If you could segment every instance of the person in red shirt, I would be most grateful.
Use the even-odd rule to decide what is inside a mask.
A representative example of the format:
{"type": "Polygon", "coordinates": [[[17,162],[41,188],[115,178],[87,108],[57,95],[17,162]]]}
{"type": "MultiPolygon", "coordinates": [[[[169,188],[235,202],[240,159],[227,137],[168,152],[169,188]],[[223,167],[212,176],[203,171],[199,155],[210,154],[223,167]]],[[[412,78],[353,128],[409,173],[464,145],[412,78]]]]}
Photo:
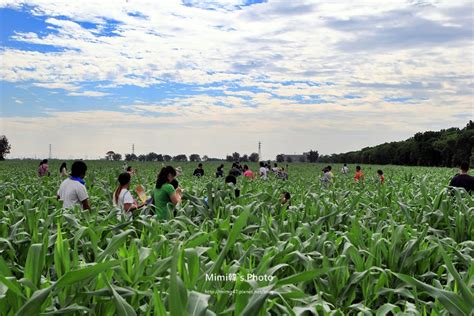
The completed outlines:
{"type": "Polygon", "coordinates": [[[360,166],[356,166],[356,172],[354,178],[355,182],[359,182],[361,179],[363,182],[364,178],[364,175],[362,171],[361,172],[361,168],[360,166]]]}
{"type": "Polygon", "coordinates": [[[50,172],[47,170],[49,169],[48,165],[48,161],[49,160],[45,159],[44,160],[43,159],[39,165],[38,171],[38,175],[39,177],[48,176],[50,175],[50,172]]]}
{"type": "Polygon", "coordinates": [[[254,179],[254,173],[249,169],[248,165],[244,165],[243,169],[244,171],[243,175],[249,179],[254,179]]]}
{"type": "Polygon", "coordinates": [[[380,183],[380,184],[384,184],[385,179],[383,171],[379,169],[378,171],[377,169],[377,173],[379,177],[380,183]]]}

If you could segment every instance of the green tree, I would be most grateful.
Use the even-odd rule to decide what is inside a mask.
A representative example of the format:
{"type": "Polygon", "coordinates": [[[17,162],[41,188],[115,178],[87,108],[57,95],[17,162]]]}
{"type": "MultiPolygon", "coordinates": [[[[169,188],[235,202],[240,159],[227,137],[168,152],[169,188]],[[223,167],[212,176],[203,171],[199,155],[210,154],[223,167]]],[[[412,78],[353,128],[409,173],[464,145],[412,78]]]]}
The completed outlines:
{"type": "Polygon", "coordinates": [[[1,135],[3,136],[0,136],[0,160],[5,160],[5,156],[10,153],[11,146],[6,136],[5,135],[1,135]]]}
{"type": "Polygon", "coordinates": [[[199,154],[191,154],[189,157],[189,161],[193,162],[197,162],[201,161],[201,158],[199,154]]]}
{"type": "Polygon", "coordinates": [[[257,162],[259,161],[259,157],[258,153],[251,153],[249,157],[249,161],[252,162],[257,162]]]}
{"type": "Polygon", "coordinates": [[[113,154],[112,158],[114,161],[118,161],[122,160],[122,155],[118,153],[114,153],[114,156],[113,154]]]}
{"type": "Polygon", "coordinates": [[[308,154],[308,161],[312,163],[318,162],[317,161],[319,157],[319,155],[318,151],[316,151],[310,150],[308,154]]]}
{"type": "Polygon", "coordinates": [[[112,159],[113,161],[113,155],[114,157],[115,153],[114,151],[108,151],[106,154],[106,159],[111,161],[112,159]]]}

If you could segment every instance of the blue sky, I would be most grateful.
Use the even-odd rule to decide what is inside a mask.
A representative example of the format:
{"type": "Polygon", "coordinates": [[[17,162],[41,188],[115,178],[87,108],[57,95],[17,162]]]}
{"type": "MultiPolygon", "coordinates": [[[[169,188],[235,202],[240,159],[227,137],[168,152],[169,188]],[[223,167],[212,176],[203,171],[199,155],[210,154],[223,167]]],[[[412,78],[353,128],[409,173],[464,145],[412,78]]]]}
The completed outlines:
{"type": "Polygon", "coordinates": [[[137,152],[192,153],[221,157],[232,152],[250,153],[256,151],[258,140],[263,142],[263,157],[272,158],[279,153],[293,153],[315,149],[325,154],[352,150],[388,141],[404,139],[419,131],[465,125],[473,116],[473,23],[471,2],[461,1],[366,1],[356,5],[349,1],[256,1],[252,0],[135,2],[10,1],[2,0],[0,4],[0,67],[1,117],[0,134],[6,134],[12,144],[11,157],[46,156],[50,142],[57,157],[98,157],[110,149],[127,154],[134,143],[137,152]]]}

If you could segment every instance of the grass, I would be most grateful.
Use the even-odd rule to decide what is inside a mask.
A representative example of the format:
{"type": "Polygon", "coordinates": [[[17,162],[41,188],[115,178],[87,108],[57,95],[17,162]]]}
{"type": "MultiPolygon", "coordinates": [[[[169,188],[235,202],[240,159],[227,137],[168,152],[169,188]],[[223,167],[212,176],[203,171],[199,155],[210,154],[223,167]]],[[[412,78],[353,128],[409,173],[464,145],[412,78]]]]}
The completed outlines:
{"type": "MultiPolygon", "coordinates": [[[[160,222],[141,214],[128,221],[118,221],[113,211],[111,198],[122,163],[104,162],[88,162],[87,186],[93,208],[91,212],[61,209],[55,195],[61,180],[57,174],[58,161],[51,164],[53,176],[40,179],[35,176],[36,163],[8,161],[0,163],[0,315],[165,315],[305,315],[341,315],[348,314],[387,315],[401,313],[424,315],[468,315],[473,313],[474,257],[474,198],[458,190],[451,197],[445,189],[454,169],[384,166],[386,184],[380,187],[375,176],[376,166],[362,166],[367,178],[364,185],[353,183],[352,176],[345,177],[337,173],[340,166],[334,166],[337,181],[329,188],[321,186],[319,180],[321,165],[289,164],[290,180],[250,181],[239,179],[242,196],[235,200],[232,190],[224,186],[222,179],[213,179],[216,164],[204,164],[207,174],[202,180],[191,177],[194,164],[181,164],[185,174],[178,179],[186,191],[185,198],[174,219],[160,222]],[[292,206],[286,210],[279,205],[279,196],[284,189],[292,193],[292,206]],[[205,274],[236,275],[236,281],[208,281],[205,274]],[[272,280],[247,280],[247,274],[273,276],[272,280]],[[202,202],[207,195],[210,208],[202,202]]],[[[133,163],[138,170],[133,185],[141,183],[150,191],[161,163],[133,163]]]]}

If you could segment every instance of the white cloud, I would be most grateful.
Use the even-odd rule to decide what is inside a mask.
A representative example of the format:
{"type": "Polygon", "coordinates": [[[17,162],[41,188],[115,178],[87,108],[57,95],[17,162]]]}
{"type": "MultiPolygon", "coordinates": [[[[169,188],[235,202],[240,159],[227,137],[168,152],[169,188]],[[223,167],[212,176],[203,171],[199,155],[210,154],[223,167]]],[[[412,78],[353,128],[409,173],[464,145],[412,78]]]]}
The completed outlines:
{"type": "Polygon", "coordinates": [[[72,92],[67,95],[72,96],[83,96],[96,97],[100,97],[105,96],[110,94],[108,93],[107,93],[96,91],[84,91],[80,92],[72,92]]]}
{"type": "MultiPolygon", "coordinates": [[[[3,120],[11,133],[19,134],[16,128],[39,130],[54,136],[54,122],[82,121],[79,131],[101,118],[110,129],[118,129],[125,124],[128,132],[150,134],[148,128],[126,123],[131,121],[143,126],[165,126],[181,137],[189,137],[189,144],[208,134],[219,139],[211,143],[227,148],[225,138],[240,143],[246,142],[245,137],[266,138],[266,143],[273,144],[267,151],[277,153],[281,145],[276,139],[288,140],[287,133],[296,139],[289,141],[288,150],[306,150],[308,145],[323,146],[321,152],[342,151],[368,145],[347,140],[341,131],[374,135],[374,142],[404,137],[423,129],[463,125],[472,116],[472,40],[460,38],[457,42],[436,42],[437,33],[426,33],[433,45],[412,43],[404,48],[391,43],[362,49],[356,45],[380,35],[382,31],[396,26],[403,27],[405,34],[420,32],[416,27],[420,21],[437,26],[436,30],[442,31],[446,28],[465,28],[465,15],[460,8],[469,8],[469,2],[432,1],[422,6],[403,1],[367,1],[355,4],[349,1],[273,1],[245,7],[239,0],[222,2],[206,1],[186,7],[179,1],[80,1],[1,1],[0,6],[20,7],[23,3],[32,6],[34,15],[44,16],[51,32],[17,32],[12,38],[20,42],[55,47],[59,51],[51,52],[25,51],[6,47],[0,50],[0,78],[8,82],[28,84],[43,88],[64,90],[69,97],[80,96],[99,97],[114,96],[114,87],[127,85],[145,87],[170,82],[203,85],[220,82],[217,88],[201,87],[202,96],[169,98],[159,102],[125,105],[117,112],[82,111],[79,103],[77,113],[56,111],[37,119],[43,126],[18,117],[3,120]],[[407,97],[413,104],[383,101],[387,98],[407,97]],[[315,135],[324,130],[332,141],[327,143],[315,135]],[[224,95],[203,94],[211,90],[221,90],[224,95]],[[95,28],[83,27],[82,22],[97,23],[95,28]],[[316,104],[316,96],[327,103],[316,104]],[[241,140],[234,138],[235,133],[244,135],[241,140]]],[[[96,151],[111,141],[105,135],[103,143],[94,145],[96,151]]],[[[186,151],[176,137],[175,151],[186,151]]],[[[91,128],[100,135],[100,123],[91,128]]],[[[71,133],[69,137],[80,139],[71,133]]]]}

